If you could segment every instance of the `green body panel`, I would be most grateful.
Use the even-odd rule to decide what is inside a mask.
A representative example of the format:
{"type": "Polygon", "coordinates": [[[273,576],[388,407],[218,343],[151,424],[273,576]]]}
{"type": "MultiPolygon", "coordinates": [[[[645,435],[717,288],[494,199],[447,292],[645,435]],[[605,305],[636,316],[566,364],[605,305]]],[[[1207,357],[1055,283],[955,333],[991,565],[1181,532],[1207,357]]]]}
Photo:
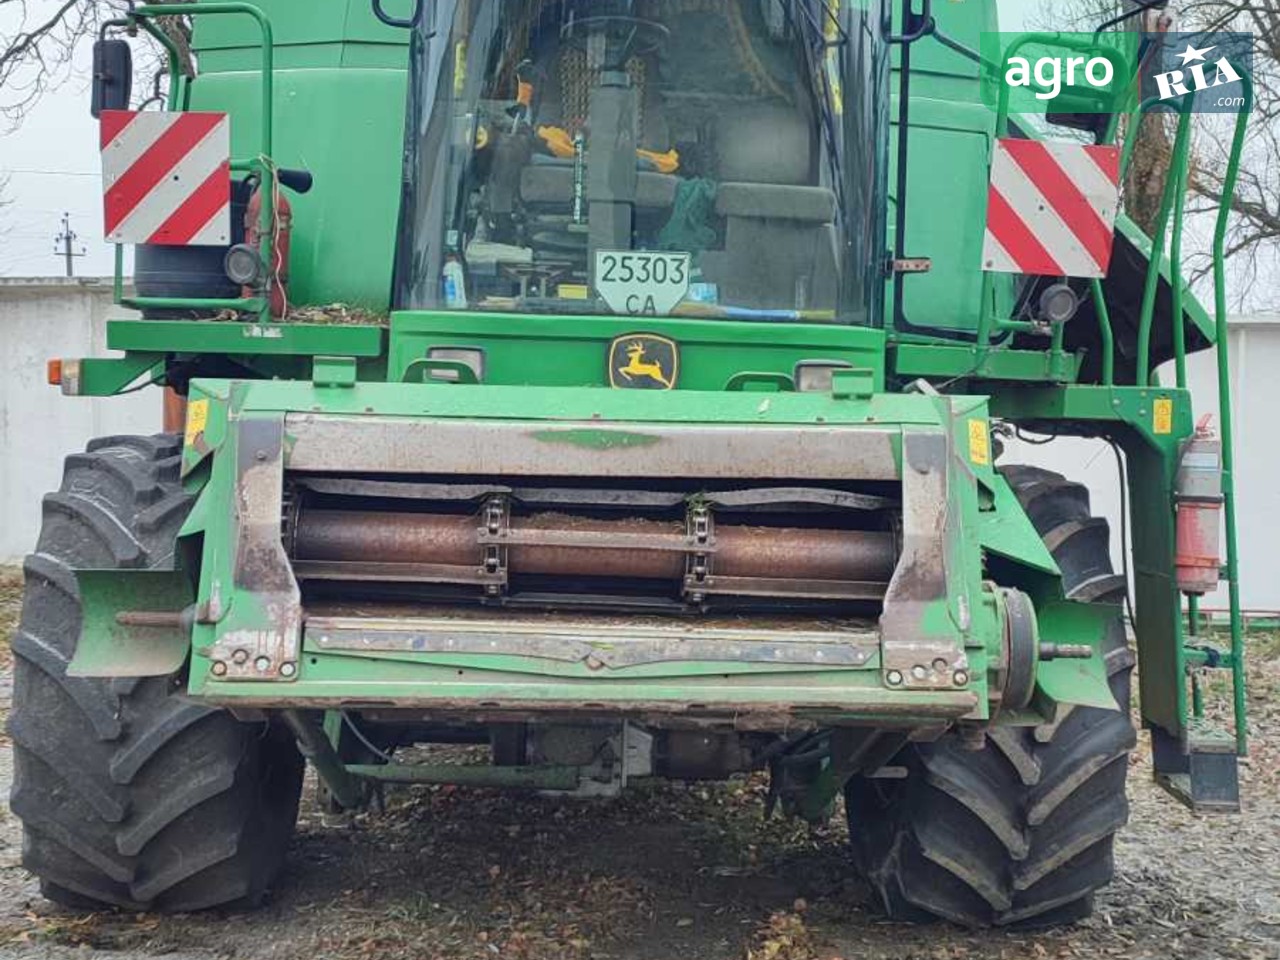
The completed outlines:
{"type": "Polygon", "coordinates": [[[993,398],[993,411],[999,415],[1045,423],[1071,422],[1096,435],[1112,438],[1124,448],[1127,461],[1137,621],[1135,625],[1139,655],[1142,712],[1145,722],[1172,731],[1186,731],[1187,697],[1182,631],[1181,598],[1174,577],[1175,536],[1174,481],[1180,447],[1193,432],[1192,398],[1187,390],[1072,386],[1060,389],[1030,388],[1011,389],[993,398]],[[1162,401],[1172,404],[1168,422],[1157,424],[1156,403],[1162,401]]]}
{"type": "Polygon", "coordinates": [[[212,324],[195,324],[185,321],[114,321],[108,328],[107,344],[109,348],[135,353],[161,352],[196,353],[214,352],[229,355],[305,356],[338,355],[362,358],[382,357],[384,351],[385,333],[380,327],[307,324],[264,325],[255,323],[223,322],[212,324]]]}
{"type": "MultiPolygon", "coordinates": [[[[271,19],[276,38],[274,161],[279,167],[308,169],[317,183],[308,195],[290,198],[294,213],[290,294],[296,303],[345,303],[384,311],[389,301],[401,196],[401,161],[405,130],[408,44],[404,33],[378,24],[365,0],[330,0],[317,4],[264,0],[259,5],[271,19]]],[[[220,16],[197,19],[195,42],[202,72],[191,89],[191,110],[228,111],[232,116],[233,157],[256,157],[260,150],[260,39],[248,17],[220,16]]]]}
{"type": "MultiPolygon", "coordinates": [[[[905,319],[913,325],[972,331],[976,326],[980,302],[983,232],[973,226],[985,223],[987,191],[972,189],[976,172],[985,170],[994,134],[994,114],[983,105],[934,99],[933,87],[947,87],[946,79],[913,74],[911,105],[910,147],[913,157],[931,157],[935,161],[909,168],[906,243],[908,256],[930,257],[930,272],[905,278],[903,308],[905,319]]],[[[1013,284],[1004,282],[997,286],[997,297],[1007,311],[1013,284]]]]}
{"type": "MultiPolygon", "coordinates": [[[[1106,709],[1119,709],[1107,683],[1106,665],[1100,657],[1086,659],[1058,659],[1041,662],[1037,668],[1037,694],[1033,704],[1042,715],[1055,716],[1058,709],[1072,705],[1090,706],[1106,709]]],[[[1060,643],[1090,642],[1103,635],[1121,612],[1118,608],[1100,604],[1087,605],[1065,601],[1051,601],[1037,604],[1037,620],[1042,642],[1060,643]]]]}
{"type": "Polygon", "coordinates": [[[117,616],[122,611],[169,615],[189,608],[194,598],[190,574],[183,570],[80,571],[77,575],[82,605],[82,617],[97,628],[86,633],[86,642],[78,644],[67,675],[78,677],[170,675],[181,668],[190,653],[190,629],[178,619],[168,623],[121,623],[117,616]]]}
{"type": "Polygon", "coordinates": [[[781,326],[745,322],[603,317],[525,316],[403,312],[392,315],[388,380],[401,380],[407,367],[433,347],[479,348],[485,351],[485,381],[493,384],[608,386],[609,348],[614,338],[650,332],[676,341],[680,349],[678,388],[721,391],[734,375],[758,370],[790,375],[799,361],[834,359],[871,372],[873,390],[884,389],[884,332],[860,327],[789,324],[781,326]]]}
{"type": "Polygon", "coordinates": [[[969,346],[904,341],[901,337],[893,346],[890,355],[892,371],[898,378],[931,377],[1029,382],[1045,381],[1067,383],[1074,381],[1081,361],[1080,357],[1069,354],[1056,355],[1046,351],[1003,349],[998,351],[969,346]]]}
{"type": "MultiPolygon", "coordinates": [[[[294,198],[291,300],[307,306],[343,302],[391,313],[390,328],[261,322],[112,321],[108,342],[123,358],[84,361],[76,394],[115,394],[170,359],[196,364],[189,399],[204,405],[184,451],[184,482],[199,497],[183,531],[184,574],[198,581],[187,684],[192,697],[249,707],[441,704],[477,716],[493,702],[547,712],[590,703],[606,716],[743,706],[783,719],[920,728],[991,719],[989,684],[1003,654],[1005,619],[993,580],[1033,597],[1041,641],[1100,649],[1115,611],[1066,602],[1054,558],[991,460],[991,418],[1069,435],[1114,439],[1127,453],[1143,721],[1185,744],[1190,735],[1180,599],[1174,576],[1174,478],[1181,446],[1193,432],[1193,403],[1182,382],[1168,389],[1135,382],[1130,368],[1139,329],[1110,325],[1106,310],[1142,317],[1146,337],[1184,347],[1171,324],[1177,307],[1139,310],[1110,286],[1095,305],[1115,354],[1099,372],[1095,344],[1071,340],[1081,325],[1050,331],[1013,316],[1015,279],[980,273],[990,151],[1003,119],[980,103],[975,64],[927,38],[911,47],[906,256],[930,258],[930,271],[903,277],[903,324],[894,327],[892,292],[885,316],[866,328],[829,324],[391,310],[403,190],[409,55],[407,35],[377,23],[366,0],[314,4],[261,0],[275,32],[273,156],[261,159],[262,53],[257,26],[245,15],[196,17],[200,75],[190,86],[189,108],[231,112],[238,173],[254,162],[309,169],[317,181],[311,194],[294,198]],[[968,675],[952,689],[893,689],[885,647],[855,667],[684,659],[597,670],[508,650],[491,654],[333,651],[282,615],[296,603],[297,583],[236,578],[238,543],[248,515],[244,476],[255,458],[264,465],[257,524],[278,531],[282,483],[295,440],[288,425],[302,416],[439,425],[518,424],[537,445],[607,461],[660,446],[662,431],[711,425],[748,439],[757,428],[843,431],[854,481],[860,436],[889,430],[896,480],[876,479],[890,488],[911,478],[913,441],[945,437],[945,523],[936,528],[945,592],[911,612],[919,637],[967,657],[968,675]],[[680,352],[679,380],[671,391],[608,389],[612,342],[639,333],[668,338],[680,352]],[[225,638],[265,636],[283,625],[298,634],[297,674],[272,680],[218,676],[213,669],[225,638]],[[850,365],[829,393],[794,393],[795,365],[817,359],[850,365]],[[483,374],[430,365],[433,347],[483,351],[483,374]],[[224,380],[227,357],[246,373],[263,379],[224,380]],[[428,382],[434,369],[465,382],[428,382]]],[[[995,722],[1024,724],[1054,719],[1065,705],[1114,705],[1101,658],[1042,662],[1031,708],[1000,713],[995,722]]],[[[110,612],[138,591],[87,575],[84,663],[141,662],[145,636],[112,627],[110,612]]],[[[933,13],[945,35],[976,50],[981,33],[996,30],[996,3],[942,3],[933,13]]],[[[1226,342],[1222,289],[1214,322],[1190,294],[1181,298],[1189,350],[1226,342]]],[[[1181,273],[1165,258],[1148,278],[1148,290],[1178,285],[1181,273]]],[[[1117,232],[1149,259],[1154,245],[1122,216],[1117,232]]],[[[385,0],[390,13],[406,13],[412,0],[385,0]]],[[[215,312],[237,304],[189,303],[215,312]]]]}

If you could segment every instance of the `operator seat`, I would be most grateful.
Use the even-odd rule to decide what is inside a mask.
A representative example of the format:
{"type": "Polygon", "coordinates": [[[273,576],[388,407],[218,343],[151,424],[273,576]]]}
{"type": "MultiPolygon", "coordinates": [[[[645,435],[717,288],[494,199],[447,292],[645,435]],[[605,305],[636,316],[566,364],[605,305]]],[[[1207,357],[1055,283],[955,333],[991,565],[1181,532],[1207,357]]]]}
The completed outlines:
{"type": "Polygon", "coordinates": [[[761,309],[831,309],[837,294],[837,238],[834,224],[836,208],[834,192],[816,183],[813,124],[795,107],[757,101],[727,112],[716,125],[716,149],[719,180],[716,211],[725,221],[724,250],[704,253],[702,263],[705,279],[718,285],[721,304],[761,309]]]}
{"type": "MultiPolygon", "coordinates": [[[[590,91],[599,77],[588,65],[585,49],[571,44],[555,43],[540,51],[535,61],[540,85],[535,126],[559,127],[571,136],[583,128],[590,100],[590,91]]],[[[572,159],[535,154],[520,175],[520,197],[526,204],[551,205],[564,209],[573,202],[574,163],[572,159]]],[[[627,66],[632,82],[640,91],[639,131],[638,146],[663,153],[670,148],[669,133],[655,84],[650,81],[656,69],[651,57],[632,57],[627,66]]],[[[668,210],[673,203],[678,183],[677,176],[642,170],[638,178],[636,206],[642,210],[668,210]]]]}

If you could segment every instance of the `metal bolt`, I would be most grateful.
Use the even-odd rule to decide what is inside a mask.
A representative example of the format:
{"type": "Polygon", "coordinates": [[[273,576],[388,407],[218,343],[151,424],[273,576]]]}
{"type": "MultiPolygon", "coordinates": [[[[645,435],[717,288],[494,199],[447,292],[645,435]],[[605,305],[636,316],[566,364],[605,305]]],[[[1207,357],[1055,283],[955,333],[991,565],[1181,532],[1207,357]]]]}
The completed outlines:
{"type": "Polygon", "coordinates": [[[917,680],[923,681],[927,678],[928,672],[927,668],[925,666],[917,664],[912,669],[912,676],[917,680]]]}
{"type": "Polygon", "coordinates": [[[214,661],[211,666],[211,673],[215,676],[221,677],[226,675],[227,671],[227,664],[222,661],[214,661]]]}
{"type": "Polygon", "coordinates": [[[901,672],[897,670],[889,670],[886,675],[886,682],[892,686],[900,686],[903,682],[903,676],[901,672]]]}
{"type": "Polygon", "coordinates": [[[956,686],[962,687],[968,684],[969,680],[969,676],[967,672],[963,670],[957,670],[953,676],[953,681],[956,686]]]}
{"type": "Polygon", "coordinates": [[[255,459],[260,462],[266,461],[268,457],[266,450],[259,450],[255,452],[255,459]]]}
{"type": "Polygon", "coordinates": [[[296,674],[297,670],[296,664],[292,662],[286,662],[281,665],[279,672],[281,676],[287,678],[292,677],[296,674]]]}
{"type": "Polygon", "coordinates": [[[254,662],[255,669],[260,673],[267,673],[271,666],[271,660],[266,656],[259,656],[254,662]]]}
{"type": "Polygon", "coordinates": [[[238,665],[242,665],[247,662],[249,656],[248,651],[241,649],[236,649],[232,655],[232,661],[238,665]]]}
{"type": "Polygon", "coordinates": [[[934,660],[932,665],[934,670],[940,673],[946,671],[948,664],[946,660],[942,658],[938,658],[934,660]]]}

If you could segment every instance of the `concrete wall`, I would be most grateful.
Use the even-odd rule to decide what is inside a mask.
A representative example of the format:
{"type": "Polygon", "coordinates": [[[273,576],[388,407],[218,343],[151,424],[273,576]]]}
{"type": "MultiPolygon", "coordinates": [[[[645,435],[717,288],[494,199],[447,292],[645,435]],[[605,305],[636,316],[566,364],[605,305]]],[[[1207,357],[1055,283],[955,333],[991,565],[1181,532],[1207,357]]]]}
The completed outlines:
{"type": "Polygon", "coordinates": [[[39,529],[41,496],[59,485],[64,455],[82,449],[90,438],[117,433],[151,433],[159,430],[161,422],[161,393],[157,388],[114,399],[67,398],[46,383],[46,362],[49,358],[106,355],[105,318],[128,314],[113,306],[109,282],[56,279],[0,279],[0,562],[18,559],[33,548],[39,529]]]}
{"type": "MultiPolygon", "coordinates": [[[[161,398],[158,389],[108,400],[66,398],[45,383],[46,360],[51,357],[105,355],[105,318],[125,315],[111,304],[110,285],[102,281],[0,280],[0,508],[0,562],[20,557],[32,548],[38,531],[40,497],[59,483],[62,458],[92,438],[113,433],[151,433],[159,430],[161,398]]],[[[1231,340],[1235,420],[1243,603],[1248,608],[1280,610],[1280,579],[1272,575],[1273,544],[1280,543],[1280,484],[1274,479],[1280,466],[1280,444],[1270,432],[1280,428],[1280,371],[1280,316],[1241,318],[1233,322],[1231,340]]],[[[1110,448],[1105,443],[1062,438],[1043,447],[1011,442],[1005,460],[1038,464],[1088,484],[1096,511],[1112,521],[1114,559],[1119,570],[1120,501],[1116,465],[1110,448]]],[[[1200,413],[1218,413],[1213,354],[1201,353],[1190,358],[1189,378],[1200,413]]],[[[1221,595],[1208,599],[1209,607],[1225,604],[1221,595]]]]}

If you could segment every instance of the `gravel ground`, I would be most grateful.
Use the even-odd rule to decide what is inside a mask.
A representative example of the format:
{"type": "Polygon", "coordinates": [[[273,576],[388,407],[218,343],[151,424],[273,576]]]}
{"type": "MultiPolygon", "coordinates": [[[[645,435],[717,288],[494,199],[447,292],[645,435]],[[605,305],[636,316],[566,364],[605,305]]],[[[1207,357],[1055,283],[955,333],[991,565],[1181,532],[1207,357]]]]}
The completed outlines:
{"type": "MultiPolygon", "coordinates": [[[[1280,641],[1265,635],[1253,641],[1251,706],[1255,745],[1245,776],[1246,812],[1240,817],[1194,817],[1152,786],[1147,752],[1135,755],[1131,774],[1132,821],[1118,843],[1118,881],[1100,897],[1093,920],[1048,933],[971,932],[945,925],[914,927],[885,923],[875,915],[864,888],[845,869],[839,822],[817,830],[761,817],[759,779],[713,787],[654,786],[613,802],[566,801],[444,788],[394,791],[384,812],[327,820],[307,801],[288,867],[272,900],[259,912],[172,917],[69,914],[44,901],[20,864],[20,827],[7,810],[0,814],[0,957],[204,960],[235,958],[521,960],[833,960],[1021,960],[1025,958],[1111,958],[1175,960],[1280,958],[1280,641]]],[[[14,579],[0,570],[0,637],[14,612],[14,579]]],[[[6,793],[12,770],[10,745],[1,742],[0,777],[6,793]]],[[[0,698],[8,699],[9,665],[0,655],[0,698]]]]}

